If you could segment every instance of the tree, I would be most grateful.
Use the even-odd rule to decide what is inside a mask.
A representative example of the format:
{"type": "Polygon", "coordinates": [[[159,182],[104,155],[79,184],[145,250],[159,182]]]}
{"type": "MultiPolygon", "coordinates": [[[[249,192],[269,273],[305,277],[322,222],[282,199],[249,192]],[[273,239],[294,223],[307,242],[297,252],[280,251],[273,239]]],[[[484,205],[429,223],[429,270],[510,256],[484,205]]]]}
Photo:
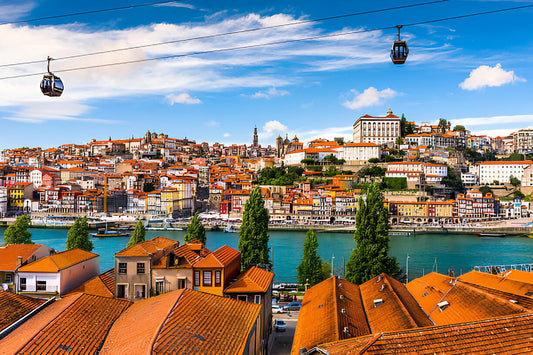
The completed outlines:
{"type": "Polygon", "coordinates": [[[300,264],[297,268],[297,273],[298,283],[303,284],[309,283],[311,287],[324,280],[322,270],[322,259],[318,256],[317,251],[319,245],[314,231],[311,229],[306,232],[306,239],[304,243],[302,260],[300,264]]]}
{"type": "Polygon", "coordinates": [[[86,215],[82,218],[78,217],[74,223],[69,230],[67,235],[66,246],[67,250],[77,248],[88,251],[92,251],[94,247],[91,241],[90,242],[88,221],[86,215]]]}
{"type": "Polygon", "coordinates": [[[514,198],[520,197],[518,198],[523,199],[525,198],[525,196],[520,190],[516,190],[512,192],[514,193],[513,194],[514,198]]]}
{"type": "Polygon", "coordinates": [[[379,163],[379,158],[371,158],[367,161],[370,163],[379,163]]]}
{"type": "Polygon", "coordinates": [[[464,131],[462,132],[466,131],[466,129],[463,125],[456,125],[455,127],[454,125],[453,131],[464,131]]]}
{"type": "Polygon", "coordinates": [[[145,241],[145,238],[146,230],[142,221],[139,219],[127,245],[127,247],[129,247],[145,241]]]}
{"type": "Polygon", "coordinates": [[[199,215],[199,211],[197,211],[192,218],[190,223],[187,227],[187,233],[184,237],[185,244],[195,239],[196,239],[202,242],[202,246],[205,246],[206,242],[206,235],[205,228],[201,222],[199,215]]]}
{"type": "Polygon", "coordinates": [[[245,205],[242,219],[242,223],[239,232],[239,239],[238,248],[241,253],[241,271],[245,270],[251,266],[255,265],[270,268],[271,264],[269,253],[270,249],[268,245],[269,238],[268,233],[268,226],[269,216],[268,212],[264,206],[260,188],[256,187],[252,192],[245,205]]]}
{"type": "Polygon", "coordinates": [[[31,240],[32,235],[28,230],[31,220],[28,215],[23,215],[18,217],[17,218],[13,225],[9,226],[4,233],[4,246],[11,244],[34,244],[31,240]]]}
{"type": "Polygon", "coordinates": [[[400,124],[401,132],[401,137],[404,137],[415,132],[415,125],[411,122],[407,122],[407,120],[404,115],[403,113],[401,119],[400,124]]]}
{"type": "Polygon", "coordinates": [[[450,121],[449,123],[446,119],[440,118],[439,120],[438,127],[441,133],[446,133],[446,130],[449,129],[450,125],[450,121]]]}
{"type": "Polygon", "coordinates": [[[359,203],[358,210],[356,214],[356,230],[354,234],[354,238],[356,245],[351,254],[346,266],[347,270],[345,277],[349,281],[356,284],[361,284],[382,273],[386,273],[393,277],[400,277],[400,268],[395,258],[388,256],[389,246],[389,238],[388,233],[390,228],[388,212],[383,203],[383,197],[377,184],[371,184],[368,189],[366,199],[360,198],[359,203]]]}
{"type": "Polygon", "coordinates": [[[517,178],[512,175],[510,177],[510,184],[515,187],[517,187],[521,185],[521,183],[520,179],[517,178]]]}

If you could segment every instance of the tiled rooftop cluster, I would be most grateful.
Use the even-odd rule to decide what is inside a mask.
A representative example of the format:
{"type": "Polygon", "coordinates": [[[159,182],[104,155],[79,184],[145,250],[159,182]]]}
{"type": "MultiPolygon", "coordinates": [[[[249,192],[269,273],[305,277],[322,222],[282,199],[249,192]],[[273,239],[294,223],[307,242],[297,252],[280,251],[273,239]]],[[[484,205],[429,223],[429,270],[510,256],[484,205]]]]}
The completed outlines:
{"type": "Polygon", "coordinates": [[[309,289],[305,295],[293,343],[292,354],[318,354],[325,350],[329,354],[436,353],[458,354],[463,353],[529,353],[532,348],[533,313],[530,308],[533,297],[533,274],[514,270],[498,275],[494,275],[473,271],[456,278],[435,273],[431,273],[404,285],[384,273],[358,286],[333,277],[309,289]],[[356,297],[345,296],[349,289],[351,295],[356,297]],[[342,326],[345,333],[339,332],[342,326]]]}

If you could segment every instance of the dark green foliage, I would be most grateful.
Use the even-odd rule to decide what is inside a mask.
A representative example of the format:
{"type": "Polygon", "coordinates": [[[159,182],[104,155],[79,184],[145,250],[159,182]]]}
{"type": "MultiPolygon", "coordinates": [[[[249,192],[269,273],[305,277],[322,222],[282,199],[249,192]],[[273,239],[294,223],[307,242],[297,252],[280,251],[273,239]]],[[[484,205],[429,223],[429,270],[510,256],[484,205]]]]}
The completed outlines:
{"type": "Polygon", "coordinates": [[[362,176],[381,177],[385,176],[386,168],[375,165],[374,165],[361,170],[360,170],[359,174],[362,176]]]}
{"type": "Polygon", "coordinates": [[[314,188],[314,187],[319,185],[323,185],[327,183],[327,179],[322,179],[319,178],[311,180],[312,187],[314,188]]]}
{"type": "Polygon", "coordinates": [[[513,193],[514,198],[518,197],[522,199],[526,198],[525,197],[525,195],[519,190],[515,190],[513,193]]]}
{"type": "Polygon", "coordinates": [[[485,149],[484,152],[483,157],[485,161],[495,161],[497,160],[495,155],[494,154],[490,149],[485,149]]]}
{"type": "Polygon", "coordinates": [[[462,125],[456,125],[455,127],[454,125],[453,131],[466,131],[466,128],[462,125]]]}
{"type": "Polygon", "coordinates": [[[326,156],[323,159],[324,162],[327,162],[336,165],[341,165],[345,163],[345,160],[343,159],[338,159],[335,155],[331,154],[326,156]]]}
{"type": "Polygon", "coordinates": [[[446,133],[446,130],[449,128],[450,124],[446,119],[440,118],[439,121],[438,126],[441,133],[446,133]]]}
{"type": "Polygon", "coordinates": [[[523,154],[515,153],[513,153],[507,158],[503,160],[510,161],[524,161],[524,159],[525,159],[523,154]]]}
{"type": "Polygon", "coordinates": [[[379,163],[379,159],[377,158],[370,158],[368,161],[368,162],[373,163],[379,163]]]}
{"type": "Polygon", "coordinates": [[[201,241],[204,247],[206,243],[206,235],[205,228],[201,222],[199,215],[199,211],[197,211],[192,218],[190,223],[187,227],[187,233],[184,237],[185,244],[195,239],[201,241]]]}
{"type": "Polygon", "coordinates": [[[356,284],[361,284],[382,273],[386,273],[394,277],[400,277],[400,268],[395,258],[388,256],[389,246],[389,218],[387,209],[383,205],[383,197],[377,184],[371,184],[368,189],[366,201],[360,198],[358,210],[356,216],[356,230],[354,234],[354,238],[356,245],[351,254],[346,266],[346,273],[345,278],[349,281],[356,284]]]}
{"type": "Polygon", "coordinates": [[[306,234],[306,239],[304,243],[302,260],[300,264],[297,268],[297,273],[298,283],[303,284],[309,283],[311,287],[324,280],[322,270],[322,259],[318,256],[317,251],[319,245],[314,231],[311,228],[306,234]]]}
{"type": "Polygon", "coordinates": [[[310,171],[319,172],[323,170],[322,166],[318,165],[315,165],[311,166],[307,166],[307,170],[310,171]]]}
{"type": "Polygon", "coordinates": [[[331,177],[336,175],[340,175],[344,172],[338,169],[334,166],[329,166],[327,170],[322,174],[327,177],[331,177]]]}
{"type": "Polygon", "coordinates": [[[145,229],[144,225],[140,219],[138,221],[127,245],[127,247],[129,247],[138,244],[136,243],[144,242],[145,240],[146,229],[145,229]]]}
{"type": "Polygon", "coordinates": [[[383,187],[392,190],[403,190],[407,188],[407,179],[402,177],[384,177],[382,181],[382,183],[383,187]]]}
{"type": "Polygon", "coordinates": [[[304,170],[303,168],[295,166],[291,166],[287,168],[283,166],[279,167],[271,167],[265,168],[259,171],[259,176],[258,180],[261,185],[270,185],[287,186],[292,185],[295,181],[300,180],[304,170]]]}
{"type": "Polygon", "coordinates": [[[271,263],[269,253],[270,249],[268,245],[269,238],[268,233],[268,226],[269,216],[268,212],[264,206],[260,188],[256,187],[250,195],[250,197],[246,203],[244,209],[241,226],[239,230],[239,239],[238,248],[241,253],[241,270],[245,270],[251,266],[256,265],[262,267],[271,268],[271,263]]]}
{"type": "Polygon", "coordinates": [[[493,193],[492,189],[488,186],[486,185],[484,185],[480,187],[479,190],[480,191],[485,195],[485,194],[490,193],[492,194],[493,193]]]}
{"type": "Polygon", "coordinates": [[[456,175],[455,170],[454,168],[450,167],[448,167],[448,172],[447,176],[442,179],[442,184],[446,185],[446,186],[454,188],[458,190],[462,189],[463,187],[461,179],[456,175]]]}
{"type": "Polygon", "coordinates": [[[409,123],[407,123],[407,119],[405,117],[403,113],[400,121],[401,127],[401,137],[404,137],[409,134],[413,134],[415,131],[415,127],[413,124],[409,123]]]}
{"type": "Polygon", "coordinates": [[[521,185],[521,181],[517,178],[512,175],[510,177],[510,184],[515,187],[516,187],[521,185]]]}
{"type": "Polygon", "coordinates": [[[308,165],[312,164],[316,164],[316,161],[314,159],[308,158],[304,158],[306,159],[302,159],[301,162],[303,164],[308,165]]]}
{"type": "Polygon", "coordinates": [[[32,235],[28,230],[31,220],[28,215],[23,215],[18,217],[17,218],[13,225],[9,226],[4,233],[4,246],[11,244],[34,244],[31,240],[32,235]]]}
{"type": "Polygon", "coordinates": [[[483,155],[477,151],[471,148],[466,148],[464,149],[463,150],[463,154],[465,158],[466,159],[472,162],[480,162],[484,160],[483,155]]]}
{"type": "Polygon", "coordinates": [[[390,155],[385,155],[384,157],[384,161],[387,162],[392,162],[397,160],[394,156],[390,155]]]}
{"type": "Polygon", "coordinates": [[[74,223],[69,229],[67,235],[66,246],[67,250],[78,248],[87,251],[92,251],[94,247],[91,240],[90,242],[88,221],[86,216],[82,217],[84,218],[78,217],[74,223]]]}
{"type": "Polygon", "coordinates": [[[145,183],[143,187],[143,192],[151,192],[155,190],[155,187],[153,183],[145,183]]]}

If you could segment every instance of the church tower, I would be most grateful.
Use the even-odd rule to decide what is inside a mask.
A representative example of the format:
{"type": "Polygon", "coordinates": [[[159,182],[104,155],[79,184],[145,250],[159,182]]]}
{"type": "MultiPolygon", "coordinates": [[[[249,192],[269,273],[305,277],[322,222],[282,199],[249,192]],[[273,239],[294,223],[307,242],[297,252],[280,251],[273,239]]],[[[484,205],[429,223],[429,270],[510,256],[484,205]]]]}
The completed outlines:
{"type": "Polygon", "coordinates": [[[253,140],[253,145],[254,147],[258,147],[258,139],[257,128],[255,125],[254,129],[253,140]]]}

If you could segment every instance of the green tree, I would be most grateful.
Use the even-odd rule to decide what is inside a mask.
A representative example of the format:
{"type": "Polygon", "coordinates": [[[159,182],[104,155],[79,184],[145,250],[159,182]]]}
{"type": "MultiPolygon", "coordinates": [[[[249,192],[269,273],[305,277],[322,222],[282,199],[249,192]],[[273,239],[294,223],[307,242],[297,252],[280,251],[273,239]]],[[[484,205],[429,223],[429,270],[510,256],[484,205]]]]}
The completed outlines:
{"type": "Polygon", "coordinates": [[[298,283],[303,284],[309,283],[311,287],[324,280],[322,270],[322,259],[318,256],[317,251],[319,245],[314,231],[311,229],[306,232],[306,237],[303,248],[303,254],[301,262],[297,269],[297,273],[298,283]]]}
{"type": "Polygon", "coordinates": [[[74,223],[69,230],[67,234],[66,246],[67,250],[77,248],[88,251],[92,251],[94,247],[91,241],[90,242],[88,221],[86,215],[82,218],[78,217],[74,223]]]}
{"type": "Polygon", "coordinates": [[[31,240],[32,235],[28,230],[31,220],[28,215],[23,215],[18,217],[17,218],[13,225],[9,226],[4,233],[4,246],[11,244],[34,244],[31,240]]]}
{"type": "Polygon", "coordinates": [[[446,130],[449,129],[450,125],[450,121],[449,123],[446,119],[440,118],[438,124],[439,131],[442,133],[446,133],[446,130]]]}
{"type": "Polygon", "coordinates": [[[386,273],[394,277],[400,277],[400,268],[395,258],[388,256],[389,246],[389,238],[388,233],[390,228],[388,212],[383,203],[383,197],[377,184],[371,184],[368,189],[366,199],[360,198],[359,203],[358,210],[356,214],[356,230],[354,234],[354,238],[356,245],[351,254],[346,266],[347,271],[345,277],[349,281],[356,284],[361,284],[382,273],[386,273]]]}
{"type": "Polygon", "coordinates": [[[524,199],[525,197],[525,196],[520,190],[517,190],[513,191],[513,194],[514,198],[519,197],[520,199],[524,199]]]}
{"type": "Polygon", "coordinates": [[[206,243],[206,235],[205,228],[201,222],[199,215],[199,211],[197,211],[192,218],[190,223],[187,227],[187,233],[184,237],[185,244],[195,239],[201,241],[204,247],[206,243]]]}
{"type": "Polygon", "coordinates": [[[238,248],[241,253],[241,270],[243,271],[254,265],[270,268],[271,264],[269,253],[270,249],[268,245],[269,238],[268,233],[268,226],[269,216],[268,212],[264,206],[264,202],[261,196],[261,191],[259,187],[255,187],[245,205],[242,219],[242,223],[239,232],[239,239],[238,248]]]}
{"type": "Polygon", "coordinates": [[[521,185],[521,181],[517,178],[512,175],[510,177],[510,183],[512,186],[517,187],[521,185]]]}
{"type": "Polygon", "coordinates": [[[525,159],[523,154],[515,153],[511,153],[509,157],[505,160],[512,161],[523,161],[525,159]]]}
{"type": "Polygon", "coordinates": [[[415,132],[415,125],[411,122],[407,122],[407,120],[404,115],[403,113],[401,119],[400,124],[401,132],[401,137],[404,137],[415,132]]]}
{"type": "Polygon", "coordinates": [[[454,125],[453,131],[464,131],[462,132],[466,131],[466,129],[463,125],[456,125],[455,127],[454,125]]]}
{"type": "Polygon", "coordinates": [[[128,243],[127,246],[128,247],[135,245],[138,243],[146,241],[145,240],[145,238],[146,230],[142,221],[139,219],[132,234],[128,243]]]}
{"type": "Polygon", "coordinates": [[[379,159],[377,158],[371,158],[367,161],[370,163],[379,163],[379,159]]]}
{"type": "Polygon", "coordinates": [[[480,191],[485,195],[488,193],[494,194],[493,193],[493,192],[491,188],[487,185],[484,185],[480,187],[479,190],[480,191]]]}

